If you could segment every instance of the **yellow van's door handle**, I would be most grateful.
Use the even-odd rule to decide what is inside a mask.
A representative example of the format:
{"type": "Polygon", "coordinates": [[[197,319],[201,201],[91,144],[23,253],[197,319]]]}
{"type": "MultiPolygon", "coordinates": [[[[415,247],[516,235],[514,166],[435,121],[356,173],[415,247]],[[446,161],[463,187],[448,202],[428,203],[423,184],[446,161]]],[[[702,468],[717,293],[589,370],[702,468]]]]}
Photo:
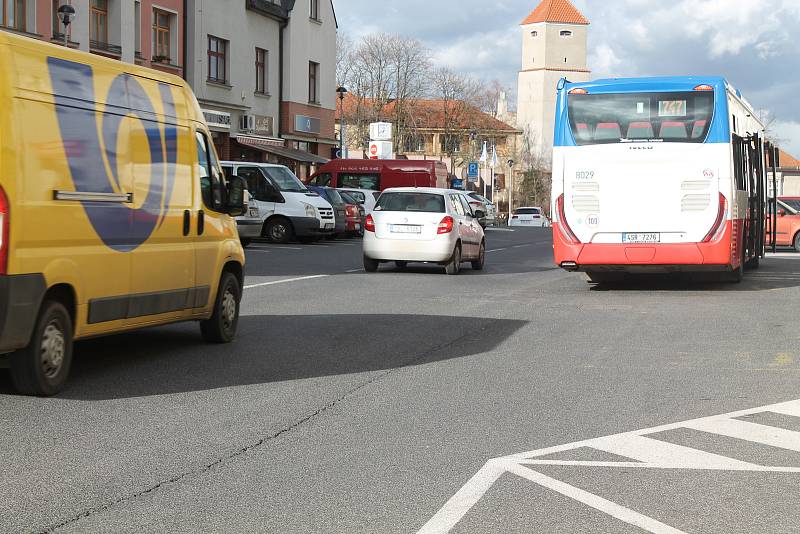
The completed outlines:
{"type": "Polygon", "coordinates": [[[185,210],[183,220],[183,236],[187,236],[190,234],[191,220],[191,210],[185,210]]]}
{"type": "Polygon", "coordinates": [[[204,231],[204,212],[203,210],[199,210],[198,215],[198,235],[203,235],[204,231]]]}

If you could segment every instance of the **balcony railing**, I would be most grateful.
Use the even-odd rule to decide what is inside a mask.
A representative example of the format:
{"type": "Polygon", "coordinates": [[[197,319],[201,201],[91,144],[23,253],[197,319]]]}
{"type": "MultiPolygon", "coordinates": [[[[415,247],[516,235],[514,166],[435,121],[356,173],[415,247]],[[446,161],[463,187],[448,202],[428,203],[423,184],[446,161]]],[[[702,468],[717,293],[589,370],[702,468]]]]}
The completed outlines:
{"type": "Polygon", "coordinates": [[[122,50],[121,46],[103,42],[92,40],[90,42],[90,49],[93,51],[103,52],[115,55],[122,55],[122,50]]]}

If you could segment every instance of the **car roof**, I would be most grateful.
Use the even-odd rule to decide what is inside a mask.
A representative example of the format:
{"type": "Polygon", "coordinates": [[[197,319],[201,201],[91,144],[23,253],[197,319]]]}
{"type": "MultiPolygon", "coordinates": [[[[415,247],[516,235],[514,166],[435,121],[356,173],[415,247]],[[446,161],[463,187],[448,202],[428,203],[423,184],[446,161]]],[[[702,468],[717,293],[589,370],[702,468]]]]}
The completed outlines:
{"type": "Polygon", "coordinates": [[[438,188],[422,187],[398,187],[396,188],[389,188],[383,191],[383,193],[390,192],[414,192],[434,194],[463,193],[463,191],[457,190],[438,188]]]}

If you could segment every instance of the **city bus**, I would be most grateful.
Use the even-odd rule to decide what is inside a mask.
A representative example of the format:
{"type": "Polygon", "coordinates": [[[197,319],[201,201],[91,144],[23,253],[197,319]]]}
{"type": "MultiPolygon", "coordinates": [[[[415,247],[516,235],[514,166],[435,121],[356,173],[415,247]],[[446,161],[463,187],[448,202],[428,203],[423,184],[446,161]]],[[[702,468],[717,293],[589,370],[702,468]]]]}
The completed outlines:
{"type": "Polygon", "coordinates": [[[556,106],[551,206],[555,263],[565,270],[586,272],[591,281],[600,282],[637,272],[718,272],[720,277],[734,282],[741,281],[745,267],[757,268],[765,247],[766,185],[763,132],[764,127],[742,94],[724,79],[716,77],[663,77],[651,78],[610,79],[579,83],[559,82],[556,106]]]}

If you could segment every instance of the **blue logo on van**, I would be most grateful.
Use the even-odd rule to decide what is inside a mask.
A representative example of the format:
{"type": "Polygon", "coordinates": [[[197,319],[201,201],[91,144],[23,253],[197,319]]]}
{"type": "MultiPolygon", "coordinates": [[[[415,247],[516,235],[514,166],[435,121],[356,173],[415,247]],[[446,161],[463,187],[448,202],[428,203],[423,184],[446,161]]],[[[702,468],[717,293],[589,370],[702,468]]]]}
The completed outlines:
{"type": "Polygon", "coordinates": [[[65,146],[80,146],[82,149],[69,153],[67,159],[76,192],[93,193],[112,193],[123,192],[119,177],[117,145],[123,120],[129,117],[137,118],[144,128],[148,142],[150,162],[150,182],[145,197],[139,208],[133,208],[121,203],[82,201],[83,207],[95,231],[108,247],[121,252],[133,251],[147,240],[164,221],[174,186],[177,155],[177,130],[175,104],[170,85],[158,82],[163,113],[157,115],[153,105],[138,79],[130,74],[120,74],[113,80],[106,97],[103,112],[97,109],[92,68],[87,65],[51,57],[48,62],[61,137],[65,146]],[[102,120],[98,128],[98,114],[102,120]],[[106,168],[106,159],[110,173],[106,168]]]}

